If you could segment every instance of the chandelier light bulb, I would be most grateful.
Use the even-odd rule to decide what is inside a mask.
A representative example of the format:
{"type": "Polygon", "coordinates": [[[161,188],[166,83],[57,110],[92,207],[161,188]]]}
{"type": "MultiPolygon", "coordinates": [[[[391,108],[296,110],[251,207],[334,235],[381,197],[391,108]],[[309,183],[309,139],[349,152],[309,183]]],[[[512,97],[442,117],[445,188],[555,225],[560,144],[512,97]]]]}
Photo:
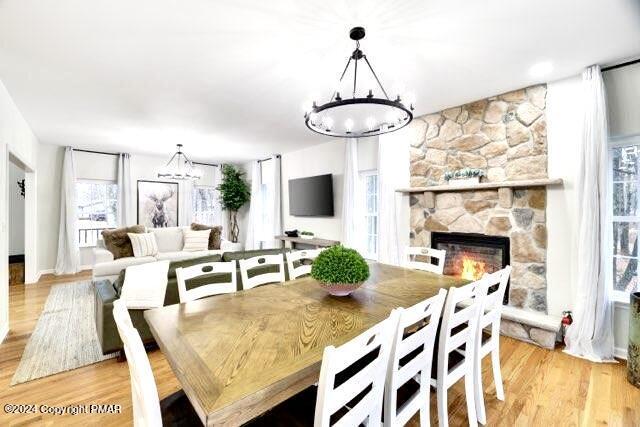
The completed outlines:
{"type": "Polygon", "coordinates": [[[312,125],[316,125],[317,123],[318,118],[318,114],[314,112],[309,115],[309,119],[312,125]]]}
{"type": "Polygon", "coordinates": [[[354,122],[351,118],[348,118],[345,122],[345,130],[349,133],[353,130],[354,122]]]}
{"type": "Polygon", "coordinates": [[[322,121],[323,124],[327,130],[331,130],[333,127],[334,122],[333,118],[329,117],[330,116],[325,116],[322,121]]]}
{"type": "Polygon", "coordinates": [[[371,117],[368,117],[365,122],[367,127],[369,131],[372,131],[374,128],[376,124],[376,122],[375,118],[371,117]]]}

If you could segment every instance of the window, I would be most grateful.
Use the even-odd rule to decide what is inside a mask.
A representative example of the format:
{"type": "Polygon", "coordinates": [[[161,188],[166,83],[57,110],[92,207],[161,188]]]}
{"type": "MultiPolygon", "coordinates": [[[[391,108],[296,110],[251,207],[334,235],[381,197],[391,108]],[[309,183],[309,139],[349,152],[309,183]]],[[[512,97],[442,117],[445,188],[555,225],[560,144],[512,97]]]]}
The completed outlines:
{"type": "Polygon", "coordinates": [[[193,188],[192,199],[192,218],[194,222],[210,226],[221,225],[215,222],[218,222],[216,209],[217,201],[217,192],[214,186],[196,186],[193,188]]]}
{"type": "Polygon", "coordinates": [[[117,214],[118,192],[117,184],[109,181],[90,180],[85,180],[76,182],[76,196],[78,227],[78,239],[81,247],[86,247],[95,246],[103,229],[114,228],[117,226],[117,214]]]}
{"type": "Polygon", "coordinates": [[[263,243],[262,248],[269,247],[264,245],[264,243],[273,242],[274,238],[274,228],[273,224],[274,220],[273,215],[274,217],[273,205],[275,196],[274,175],[274,164],[273,160],[269,159],[261,162],[261,203],[262,207],[261,211],[262,215],[262,225],[260,228],[261,234],[260,239],[263,243]]]}
{"type": "Polygon", "coordinates": [[[640,290],[638,275],[638,232],[640,220],[640,213],[638,207],[638,189],[640,185],[639,163],[640,143],[637,139],[635,141],[627,140],[617,144],[610,151],[610,169],[612,221],[612,270],[613,274],[612,279],[614,291],[622,298],[627,299],[626,293],[640,290]]]}
{"type": "Polygon", "coordinates": [[[370,259],[377,259],[378,235],[378,178],[377,171],[365,171],[360,173],[361,181],[361,187],[363,191],[365,199],[364,205],[365,211],[364,217],[365,231],[365,252],[364,257],[370,259]]]}

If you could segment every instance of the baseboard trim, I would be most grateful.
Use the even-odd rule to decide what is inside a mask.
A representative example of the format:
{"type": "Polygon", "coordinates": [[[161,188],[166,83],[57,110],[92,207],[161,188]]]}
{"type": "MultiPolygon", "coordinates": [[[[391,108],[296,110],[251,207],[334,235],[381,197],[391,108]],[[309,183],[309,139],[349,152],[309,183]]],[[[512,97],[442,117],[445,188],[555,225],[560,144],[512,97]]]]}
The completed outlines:
{"type": "Polygon", "coordinates": [[[0,344],[2,344],[2,343],[6,337],[9,331],[9,325],[4,325],[0,330],[0,344]]]}
{"type": "Polygon", "coordinates": [[[626,348],[614,347],[614,357],[621,359],[627,360],[628,352],[628,351],[626,348]]]}

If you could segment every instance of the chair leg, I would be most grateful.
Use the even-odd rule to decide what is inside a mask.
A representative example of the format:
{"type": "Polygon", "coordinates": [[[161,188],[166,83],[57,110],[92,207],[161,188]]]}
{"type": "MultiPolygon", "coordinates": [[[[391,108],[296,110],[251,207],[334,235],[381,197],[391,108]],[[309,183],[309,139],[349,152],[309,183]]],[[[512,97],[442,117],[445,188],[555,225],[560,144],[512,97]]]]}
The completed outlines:
{"type": "Polygon", "coordinates": [[[447,390],[440,381],[437,385],[437,399],[439,427],[448,427],[448,409],[447,394],[447,390]]]}
{"type": "Polygon", "coordinates": [[[482,424],[486,424],[486,413],[485,409],[484,400],[482,378],[482,371],[481,364],[482,360],[480,356],[479,350],[477,350],[474,356],[474,376],[475,405],[476,413],[478,422],[482,424]]]}
{"type": "Polygon", "coordinates": [[[465,386],[465,390],[467,405],[469,424],[472,427],[478,426],[478,421],[476,413],[475,401],[474,396],[474,374],[472,369],[471,372],[466,373],[464,378],[465,386]]]}
{"type": "Polygon", "coordinates": [[[505,399],[501,371],[499,352],[499,346],[496,345],[491,352],[492,366],[495,386],[497,398],[502,401],[506,400],[505,399]]]}
{"type": "Polygon", "coordinates": [[[420,408],[420,426],[423,427],[429,427],[430,425],[430,399],[427,398],[420,408]]]}

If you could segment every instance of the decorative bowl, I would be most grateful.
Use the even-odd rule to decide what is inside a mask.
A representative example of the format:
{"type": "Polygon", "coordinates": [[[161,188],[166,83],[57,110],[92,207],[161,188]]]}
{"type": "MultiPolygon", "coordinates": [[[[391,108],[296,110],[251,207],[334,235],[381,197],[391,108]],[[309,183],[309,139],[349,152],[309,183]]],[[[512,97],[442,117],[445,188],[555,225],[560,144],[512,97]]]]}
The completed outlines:
{"type": "Polygon", "coordinates": [[[331,295],[336,296],[347,296],[353,292],[361,286],[365,282],[353,283],[334,283],[336,284],[318,282],[322,288],[326,291],[331,295]]]}
{"type": "Polygon", "coordinates": [[[302,234],[300,234],[299,237],[303,239],[309,239],[309,240],[314,238],[314,235],[302,234]]]}

